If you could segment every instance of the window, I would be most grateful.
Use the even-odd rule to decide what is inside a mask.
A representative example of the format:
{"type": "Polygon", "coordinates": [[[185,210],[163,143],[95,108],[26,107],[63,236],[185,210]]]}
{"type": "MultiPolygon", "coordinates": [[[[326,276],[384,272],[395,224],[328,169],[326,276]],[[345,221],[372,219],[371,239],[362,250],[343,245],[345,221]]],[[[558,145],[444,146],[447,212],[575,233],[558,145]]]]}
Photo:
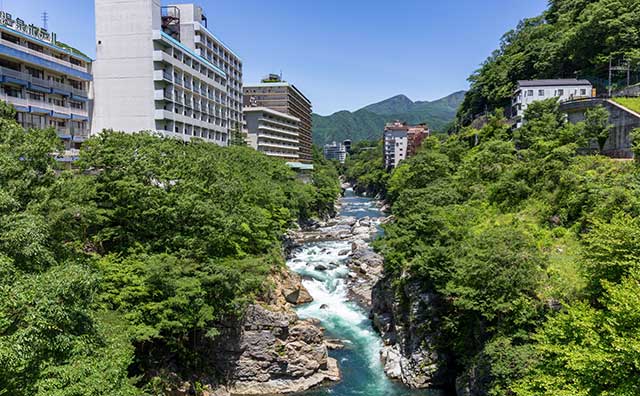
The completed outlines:
{"type": "Polygon", "coordinates": [[[8,96],[18,98],[23,98],[22,92],[21,90],[11,86],[4,86],[4,93],[8,96]]]}
{"type": "Polygon", "coordinates": [[[534,96],[534,92],[533,90],[529,90],[527,91],[525,96],[533,97],[534,96]]]}
{"type": "Polygon", "coordinates": [[[48,99],[49,103],[51,103],[55,105],[64,107],[65,106],[64,99],[54,98],[56,97],[51,97],[48,99]]]}
{"type": "Polygon", "coordinates": [[[557,96],[563,96],[564,94],[564,90],[562,89],[558,89],[557,94],[557,96]]]}
{"type": "Polygon", "coordinates": [[[586,94],[586,89],[581,89],[580,91],[580,95],[582,96],[586,96],[587,92],[586,94]]]}
{"type": "Polygon", "coordinates": [[[27,43],[28,48],[34,50],[38,52],[44,53],[44,47],[42,46],[29,41],[27,43]]]}
{"type": "Polygon", "coordinates": [[[26,66],[26,69],[29,75],[36,78],[43,79],[44,79],[44,74],[43,70],[36,69],[28,66],[26,66]]]}
{"type": "Polygon", "coordinates": [[[15,44],[20,44],[20,40],[18,37],[2,32],[1,36],[2,38],[3,39],[11,42],[15,44]]]}
{"type": "Polygon", "coordinates": [[[27,91],[27,95],[29,99],[39,101],[44,101],[45,97],[44,94],[37,92],[31,91],[27,91]]]}
{"type": "Polygon", "coordinates": [[[541,89],[542,90],[538,90],[538,96],[544,97],[545,95],[545,91],[541,89]]]}

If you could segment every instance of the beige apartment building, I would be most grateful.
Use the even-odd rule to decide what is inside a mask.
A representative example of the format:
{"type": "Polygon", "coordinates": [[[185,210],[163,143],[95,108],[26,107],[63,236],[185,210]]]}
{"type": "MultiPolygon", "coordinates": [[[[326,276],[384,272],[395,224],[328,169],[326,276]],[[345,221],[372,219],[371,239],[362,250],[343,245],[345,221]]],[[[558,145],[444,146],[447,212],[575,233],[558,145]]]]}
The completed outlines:
{"type": "Polygon", "coordinates": [[[244,87],[244,104],[245,112],[248,108],[257,107],[261,107],[271,109],[283,114],[287,114],[299,119],[299,162],[306,163],[312,163],[312,105],[309,99],[294,85],[282,80],[278,75],[270,75],[259,84],[244,87]]]}

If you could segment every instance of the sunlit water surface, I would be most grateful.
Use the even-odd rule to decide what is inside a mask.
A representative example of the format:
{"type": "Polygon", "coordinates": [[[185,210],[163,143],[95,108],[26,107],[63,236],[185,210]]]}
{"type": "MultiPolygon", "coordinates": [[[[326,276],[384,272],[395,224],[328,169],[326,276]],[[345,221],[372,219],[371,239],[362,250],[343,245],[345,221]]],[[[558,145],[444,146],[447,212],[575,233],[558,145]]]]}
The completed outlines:
{"type": "MultiPolygon", "coordinates": [[[[343,241],[329,241],[306,244],[296,252],[288,262],[290,268],[304,277],[303,283],[314,299],[312,303],[298,308],[297,313],[302,318],[317,318],[326,330],[326,337],[343,340],[346,349],[329,352],[338,361],[343,380],[335,385],[306,392],[300,395],[309,396],[335,395],[340,396],[362,395],[371,396],[433,396],[437,393],[426,391],[412,391],[397,383],[390,381],[384,373],[379,354],[382,343],[380,338],[373,328],[366,312],[347,298],[345,279],[349,271],[344,262],[345,256],[339,256],[340,252],[351,249],[351,243],[343,241]],[[314,268],[320,264],[330,268],[325,271],[318,271],[314,268]]],[[[379,220],[382,215],[373,199],[355,196],[351,190],[347,190],[342,202],[341,216],[368,217],[379,220]]]]}

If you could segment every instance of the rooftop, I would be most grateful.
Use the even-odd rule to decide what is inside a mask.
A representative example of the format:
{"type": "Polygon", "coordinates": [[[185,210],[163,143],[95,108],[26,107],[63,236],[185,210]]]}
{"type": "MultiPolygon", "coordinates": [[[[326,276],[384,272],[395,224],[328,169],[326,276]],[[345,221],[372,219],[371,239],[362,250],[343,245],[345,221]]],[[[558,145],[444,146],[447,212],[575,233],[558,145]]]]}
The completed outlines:
{"type": "Polygon", "coordinates": [[[587,80],[569,79],[540,79],[536,80],[522,80],[518,81],[519,87],[527,87],[550,86],[589,86],[593,85],[587,80]]]}

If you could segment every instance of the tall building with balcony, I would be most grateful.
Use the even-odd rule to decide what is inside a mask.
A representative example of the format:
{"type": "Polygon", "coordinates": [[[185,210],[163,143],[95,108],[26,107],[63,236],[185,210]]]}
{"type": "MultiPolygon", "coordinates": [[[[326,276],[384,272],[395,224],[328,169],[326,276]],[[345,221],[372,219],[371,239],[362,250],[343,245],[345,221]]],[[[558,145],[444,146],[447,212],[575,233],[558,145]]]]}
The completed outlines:
{"type": "Polygon", "coordinates": [[[247,142],[251,147],[267,155],[296,163],[300,161],[300,153],[299,130],[300,119],[287,114],[264,107],[247,107],[243,110],[246,124],[247,142]]]}
{"type": "Polygon", "coordinates": [[[269,75],[259,84],[244,87],[244,101],[245,109],[248,107],[266,107],[282,113],[288,114],[300,120],[299,130],[300,150],[300,162],[309,164],[313,162],[312,151],[312,105],[309,99],[294,85],[282,80],[278,75],[269,75]]]}
{"type": "Polygon", "coordinates": [[[423,124],[412,126],[404,122],[396,121],[386,124],[384,134],[384,157],[385,167],[388,169],[397,167],[400,162],[416,154],[425,138],[429,136],[430,132],[427,126],[423,124]]]}
{"type": "Polygon", "coordinates": [[[242,131],[242,111],[243,104],[242,73],[242,60],[233,50],[208,29],[208,19],[203,11],[202,7],[192,4],[177,4],[165,7],[166,12],[179,18],[179,40],[189,48],[193,48],[196,53],[224,71],[227,76],[227,97],[228,117],[231,131],[235,130],[242,131]]]}
{"type": "Polygon", "coordinates": [[[230,131],[238,121],[230,118],[228,91],[230,76],[221,67],[221,63],[214,64],[214,57],[203,56],[203,47],[196,48],[196,36],[210,40],[200,7],[186,5],[162,7],[159,0],[95,0],[97,54],[93,69],[94,79],[94,104],[92,133],[98,133],[104,129],[113,129],[131,133],[146,130],[187,141],[196,138],[224,146],[228,145],[230,131]],[[200,21],[187,11],[197,9],[200,21]],[[193,38],[187,33],[193,28],[193,38]],[[195,30],[205,34],[196,35],[195,30]]]}
{"type": "Polygon", "coordinates": [[[17,111],[17,120],[25,128],[41,128],[54,127],[64,144],[65,151],[57,158],[62,161],[72,161],[77,158],[80,144],[88,137],[90,128],[89,109],[89,92],[91,80],[91,59],[68,46],[59,44],[55,35],[42,28],[30,25],[6,12],[0,12],[0,99],[13,105],[17,111]]]}

